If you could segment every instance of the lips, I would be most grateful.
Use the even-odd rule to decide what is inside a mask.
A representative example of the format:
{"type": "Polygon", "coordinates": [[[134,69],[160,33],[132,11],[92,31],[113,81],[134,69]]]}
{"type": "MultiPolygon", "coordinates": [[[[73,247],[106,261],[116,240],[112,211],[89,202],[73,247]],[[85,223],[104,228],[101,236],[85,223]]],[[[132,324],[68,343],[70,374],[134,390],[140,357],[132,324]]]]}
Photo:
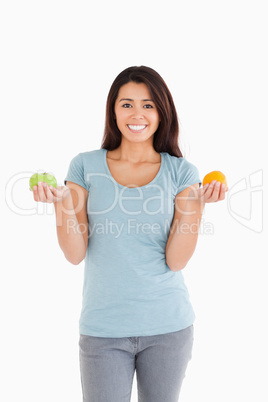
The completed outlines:
{"type": "Polygon", "coordinates": [[[140,132],[144,130],[147,126],[148,125],[127,125],[130,130],[134,132],[140,132]]]}

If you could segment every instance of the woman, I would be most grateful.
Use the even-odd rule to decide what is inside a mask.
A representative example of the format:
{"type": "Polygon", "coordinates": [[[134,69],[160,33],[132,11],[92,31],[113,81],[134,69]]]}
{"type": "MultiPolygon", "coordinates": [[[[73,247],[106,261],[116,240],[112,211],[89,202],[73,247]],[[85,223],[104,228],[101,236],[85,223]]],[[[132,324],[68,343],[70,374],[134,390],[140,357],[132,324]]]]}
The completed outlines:
{"type": "Polygon", "coordinates": [[[199,227],[205,203],[223,200],[227,189],[219,183],[214,182],[201,188],[198,169],[183,157],[178,145],[178,119],[171,94],[161,76],[150,67],[129,67],[120,73],[111,86],[107,101],[105,132],[101,149],[81,153],[74,157],[70,164],[64,186],[50,187],[41,182],[33,190],[35,201],[53,202],[55,207],[58,240],[67,260],[74,264],[78,264],[85,259],[85,272],[82,309],[80,321],[80,355],[83,402],[130,402],[133,378],[136,369],[139,402],[178,402],[181,386],[192,351],[194,314],[181,271],[186,266],[196,247],[199,227]]]}

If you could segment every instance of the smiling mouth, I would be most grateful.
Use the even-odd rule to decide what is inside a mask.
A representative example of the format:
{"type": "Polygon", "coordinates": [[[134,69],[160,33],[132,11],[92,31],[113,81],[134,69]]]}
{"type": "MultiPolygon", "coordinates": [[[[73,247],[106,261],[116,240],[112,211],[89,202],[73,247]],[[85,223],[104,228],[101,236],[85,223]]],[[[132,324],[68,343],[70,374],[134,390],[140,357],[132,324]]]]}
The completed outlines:
{"type": "Polygon", "coordinates": [[[141,132],[148,126],[146,125],[127,125],[130,130],[130,131],[135,132],[141,132]]]}

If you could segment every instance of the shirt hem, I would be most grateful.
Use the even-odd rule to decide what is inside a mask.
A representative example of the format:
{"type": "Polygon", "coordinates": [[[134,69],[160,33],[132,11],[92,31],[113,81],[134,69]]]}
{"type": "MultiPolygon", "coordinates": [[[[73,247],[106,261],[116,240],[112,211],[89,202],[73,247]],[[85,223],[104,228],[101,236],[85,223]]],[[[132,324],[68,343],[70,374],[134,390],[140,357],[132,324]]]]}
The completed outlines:
{"type": "Polygon", "coordinates": [[[136,331],[122,333],[122,332],[115,333],[109,332],[105,332],[90,330],[82,326],[80,328],[80,335],[109,338],[116,338],[133,337],[150,336],[159,335],[163,335],[169,333],[176,332],[184,329],[194,324],[195,319],[192,320],[184,324],[177,327],[169,327],[169,328],[152,331],[140,331],[134,332],[136,331]]]}

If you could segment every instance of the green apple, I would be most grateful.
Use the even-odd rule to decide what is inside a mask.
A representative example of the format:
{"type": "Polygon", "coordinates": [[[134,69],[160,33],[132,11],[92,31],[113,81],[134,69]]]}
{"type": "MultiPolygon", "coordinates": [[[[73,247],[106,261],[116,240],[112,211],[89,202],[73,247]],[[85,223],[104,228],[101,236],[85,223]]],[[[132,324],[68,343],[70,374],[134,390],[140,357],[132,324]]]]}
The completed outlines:
{"type": "Polygon", "coordinates": [[[46,182],[49,186],[51,185],[56,188],[57,187],[57,183],[56,178],[52,175],[48,173],[44,172],[45,173],[36,173],[32,175],[29,181],[30,189],[32,192],[33,186],[38,185],[38,182],[46,182]]]}

